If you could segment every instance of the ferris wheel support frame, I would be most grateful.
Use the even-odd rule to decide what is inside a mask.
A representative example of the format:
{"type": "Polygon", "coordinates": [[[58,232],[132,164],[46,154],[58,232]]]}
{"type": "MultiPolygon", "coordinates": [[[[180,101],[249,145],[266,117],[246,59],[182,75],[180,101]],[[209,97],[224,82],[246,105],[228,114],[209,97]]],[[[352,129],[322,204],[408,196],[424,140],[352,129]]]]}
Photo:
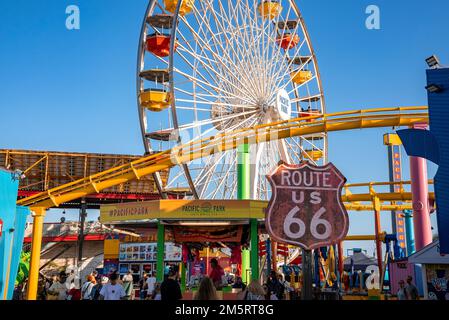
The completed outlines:
{"type": "MultiPolygon", "coordinates": [[[[157,0],[151,0],[148,4],[143,21],[139,38],[139,45],[137,57],[136,87],[137,106],[141,130],[142,137],[145,150],[145,154],[149,154],[153,151],[150,144],[146,137],[146,125],[145,121],[146,117],[144,110],[140,103],[140,93],[143,88],[143,82],[140,78],[140,72],[143,72],[142,68],[144,56],[144,46],[145,40],[147,33],[146,21],[157,0]]],[[[164,189],[161,177],[159,171],[152,174],[155,185],[162,199],[167,199],[168,196],[164,189]]]]}

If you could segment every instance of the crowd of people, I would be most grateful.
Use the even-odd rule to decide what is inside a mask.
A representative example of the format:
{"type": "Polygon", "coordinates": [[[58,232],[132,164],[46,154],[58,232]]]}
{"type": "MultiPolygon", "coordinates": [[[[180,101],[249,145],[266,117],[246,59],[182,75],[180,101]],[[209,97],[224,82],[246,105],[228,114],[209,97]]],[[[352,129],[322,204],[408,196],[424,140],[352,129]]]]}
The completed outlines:
{"type": "MultiPolygon", "coordinates": [[[[155,273],[144,273],[135,287],[133,273],[129,271],[120,278],[116,271],[107,276],[100,276],[96,270],[88,275],[84,283],[77,286],[74,271],[69,274],[62,272],[49,278],[42,287],[41,300],[134,300],[137,295],[140,300],[153,300],[174,301],[181,300],[183,296],[180,285],[180,278],[177,268],[169,268],[162,282],[158,282],[155,273]],[[136,288],[139,294],[135,293],[136,288]]],[[[287,300],[292,299],[294,290],[281,274],[272,271],[264,284],[257,280],[253,280],[246,286],[241,277],[237,276],[230,281],[216,259],[211,259],[209,274],[201,278],[197,290],[193,296],[193,300],[220,300],[217,292],[230,285],[234,289],[239,289],[236,298],[240,300],[287,300]]],[[[413,284],[413,279],[410,275],[406,281],[400,280],[397,294],[397,300],[419,300],[418,288],[413,284]]]]}

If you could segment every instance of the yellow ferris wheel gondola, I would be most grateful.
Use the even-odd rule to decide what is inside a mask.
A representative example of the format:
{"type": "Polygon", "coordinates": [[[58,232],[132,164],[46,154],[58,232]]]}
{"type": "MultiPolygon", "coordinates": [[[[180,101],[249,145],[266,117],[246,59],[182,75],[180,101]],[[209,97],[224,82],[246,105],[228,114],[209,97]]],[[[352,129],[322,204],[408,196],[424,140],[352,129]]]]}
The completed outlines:
{"type": "Polygon", "coordinates": [[[277,1],[272,0],[268,0],[260,3],[258,7],[258,11],[260,15],[271,20],[275,19],[276,17],[280,15],[283,9],[282,5],[277,1]]]}
{"type": "Polygon", "coordinates": [[[291,77],[293,82],[298,85],[304,84],[305,83],[309,81],[313,78],[313,75],[311,71],[306,70],[302,70],[300,71],[295,71],[291,73],[291,77]]]}
{"type": "Polygon", "coordinates": [[[323,158],[324,154],[322,150],[304,150],[302,153],[303,157],[306,159],[312,159],[313,161],[317,161],[323,158]]]}
{"type": "Polygon", "coordinates": [[[169,92],[159,89],[148,89],[140,92],[140,102],[142,106],[151,111],[157,112],[162,111],[170,107],[171,101],[169,92]]]}
{"type": "Polygon", "coordinates": [[[182,1],[182,3],[179,11],[179,15],[184,16],[192,11],[195,1],[196,0],[164,0],[165,9],[171,13],[175,13],[177,8],[178,2],[178,1],[182,1]]]}

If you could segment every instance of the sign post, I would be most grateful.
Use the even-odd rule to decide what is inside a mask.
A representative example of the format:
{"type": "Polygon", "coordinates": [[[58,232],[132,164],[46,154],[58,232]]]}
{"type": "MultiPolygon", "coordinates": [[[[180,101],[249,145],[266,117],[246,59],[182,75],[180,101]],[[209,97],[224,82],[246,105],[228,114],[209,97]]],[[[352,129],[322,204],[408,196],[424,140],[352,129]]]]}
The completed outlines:
{"type": "Polygon", "coordinates": [[[312,271],[313,267],[312,254],[312,250],[305,250],[304,248],[302,255],[303,257],[302,262],[302,266],[303,282],[301,294],[303,300],[312,300],[313,298],[313,273],[312,271]]]}
{"type": "Polygon", "coordinates": [[[277,167],[268,178],[272,188],[272,197],[269,202],[265,220],[268,232],[273,240],[282,243],[286,243],[301,247],[303,251],[303,299],[312,299],[312,250],[321,247],[335,244],[344,239],[348,233],[349,223],[349,218],[341,199],[341,191],[347,180],[332,163],[319,167],[305,162],[299,165],[291,165],[283,164],[277,167]]]}

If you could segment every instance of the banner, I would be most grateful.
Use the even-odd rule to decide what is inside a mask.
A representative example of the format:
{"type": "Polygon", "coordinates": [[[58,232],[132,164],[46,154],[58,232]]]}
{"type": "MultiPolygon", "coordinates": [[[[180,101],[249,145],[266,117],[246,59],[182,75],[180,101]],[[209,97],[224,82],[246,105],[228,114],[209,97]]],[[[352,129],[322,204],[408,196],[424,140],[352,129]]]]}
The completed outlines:
{"type": "Polygon", "coordinates": [[[138,221],[160,219],[172,220],[189,219],[198,219],[215,220],[264,218],[265,214],[266,202],[262,201],[242,200],[159,200],[157,201],[151,201],[131,203],[111,204],[101,206],[100,211],[100,219],[101,223],[110,223],[128,221],[138,221]]]}
{"type": "MultiPolygon", "coordinates": [[[[120,262],[150,262],[157,261],[157,243],[121,243],[120,246],[119,258],[120,262]]],[[[164,261],[181,261],[182,255],[182,250],[181,246],[173,243],[165,243],[165,254],[164,261]]]]}
{"type": "Polygon", "coordinates": [[[236,242],[240,243],[242,239],[242,226],[211,227],[198,228],[186,227],[182,227],[174,227],[174,234],[176,243],[177,242],[236,242]]]}

